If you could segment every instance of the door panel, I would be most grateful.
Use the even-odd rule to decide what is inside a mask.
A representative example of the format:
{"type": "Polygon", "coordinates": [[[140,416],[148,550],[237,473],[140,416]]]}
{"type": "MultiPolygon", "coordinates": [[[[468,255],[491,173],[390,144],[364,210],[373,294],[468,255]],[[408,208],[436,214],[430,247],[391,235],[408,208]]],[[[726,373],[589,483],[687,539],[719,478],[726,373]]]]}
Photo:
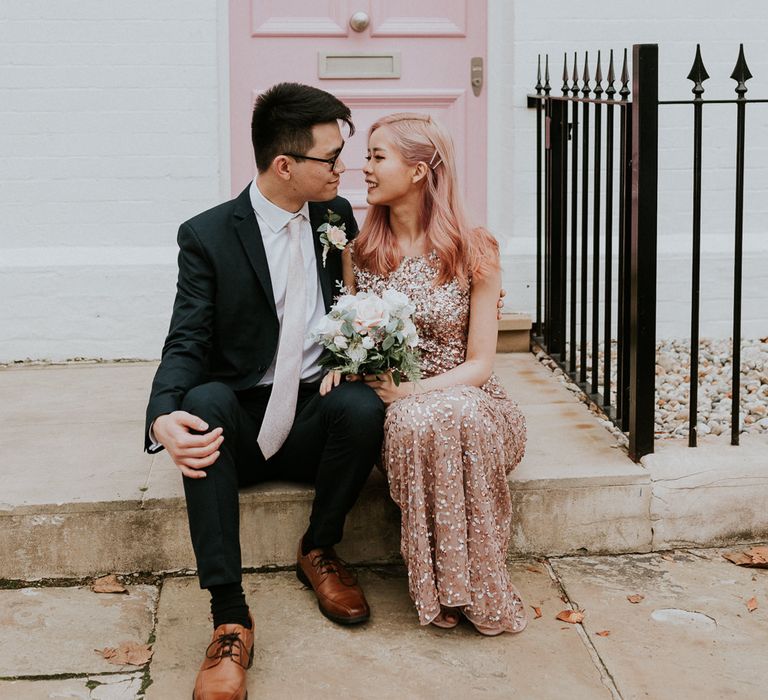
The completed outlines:
{"type": "Polygon", "coordinates": [[[476,97],[471,90],[470,59],[486,56],[486,1],[474,1],[470,12],[467,0],[230,0],[231,167],[233,195],[240,191],[255,174],[250,138],[250,115],[256,94],[273,84],[284,81],[295,81],[317,86],[334,94],[349,104],[357,131],[344,148],[345,172],[340,193],[353,203],[359,222],[365,217],[365,188],[362,174],[368,126],[379,117],[397,111],[427,112],[445,124],[454,139],[457,155],[457,167],[470,212],[477,223],[485,223],[486,181],[486,89],[476,97]],[[399,69],[386,77],[362,77],[370,74],[374,59],[355,60],[359,54],[399,55],[399,69]],[[344,65],[343,77],[330,71],[327,78],[320,78],[321,54],[331,53],[332,60],[323,65],[344,65]],[[362,32],[353,31],[348,22],[354,12],[367,12],[371,22],[362,32]]]}
{"type": "MultiPolygon", "coordinates": [[[[382,90],[341,90],[336,93],[353,111],[356,126],[360,127],[345,146],[344,159],[347,169],[342,176],[342,191],[352,204],[355,209],[358,221],[363,221],[366,204],[366,189],[362,170],[365,164],[367,133],[368,127],[383,115],[402,111],[427,113],[439,120],[452,133],[462,133],[465,127],[465,91],[441,92],[382,90]]],[[[457,170],[462,173],[466,155],[462,148],[457,153],[457,170]]],[[[460,141],[457,146],[464,144],[460,141]]]]}
{"type": "Polygon", "coordinates": [[[423,0],[416,2],[409,0],[371,0],[372,20],[371,37],[466,37],[467,1],[423,0]]]}
{"type": "Polygon", "coordinates": [[[288,37],[311,36],[346,36],[348,32],[348,20],[349,14],[346,0],[314,0],[310,2],[306,0],[250,0],[251,20],[251,36],[279,36],[288,37]]]}

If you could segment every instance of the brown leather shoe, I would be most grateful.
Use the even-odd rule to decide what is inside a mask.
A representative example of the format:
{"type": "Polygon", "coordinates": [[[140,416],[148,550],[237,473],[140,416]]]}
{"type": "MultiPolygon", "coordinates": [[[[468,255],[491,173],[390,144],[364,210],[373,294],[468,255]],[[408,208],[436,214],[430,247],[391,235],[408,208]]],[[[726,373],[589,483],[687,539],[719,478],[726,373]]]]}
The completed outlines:
{"type": "Polygon", "coordinates": [[[246,688],[246,672],[253,662],[254,624],[252,616],[250,616],[251,630],[239,624],[223,624],[216,628],[197,676],[192,700],[247,700],[248,694],[246,688]]]}
{"type": "Polygon", "coordinates": [[[300,542],[298,551],[296,572],[300,581],[315,592],[321,613],[333,622],[345,625],[357,624],[367,621],[370,616],[370,610],[362,590],[357,582],[357,577],[348,570],[344,562],[338,558],[333,548],[320,548],[311,550],[307,555],[302,555],[300,542]]]}

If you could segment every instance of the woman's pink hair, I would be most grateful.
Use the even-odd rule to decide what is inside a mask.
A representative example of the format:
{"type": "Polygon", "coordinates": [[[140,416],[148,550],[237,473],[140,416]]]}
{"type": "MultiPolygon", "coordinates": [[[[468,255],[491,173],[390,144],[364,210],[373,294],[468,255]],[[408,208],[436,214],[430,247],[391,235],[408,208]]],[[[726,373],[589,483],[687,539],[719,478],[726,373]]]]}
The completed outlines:
{"type": "MultiPolygon", "coordinates": [[[[466,289],[472,276],[480,277],[498,268],[498,243],[486,229],[470,226],[458,188],[454,150],[450,137],[442,127],[428,115],[413,113],[397,113],[379,119],[370,127],[369,136],[378,128],[386,126],[392,135],[394,144],[405,161],[413,166],[422,161],[429,168],[422,191],[420,211],[421,222],[428,239],[428,249],[435,251],[440,261],[440,268],[435,284],[444,284],[455,278],[466,289]]],[[[382,205],[370,205],[365,222],[354,246],[354,258],[357,266],[381,275],[389,274],[398,267],[403,257],[399,252],[389,224],[389,207],[382,205]]]]}

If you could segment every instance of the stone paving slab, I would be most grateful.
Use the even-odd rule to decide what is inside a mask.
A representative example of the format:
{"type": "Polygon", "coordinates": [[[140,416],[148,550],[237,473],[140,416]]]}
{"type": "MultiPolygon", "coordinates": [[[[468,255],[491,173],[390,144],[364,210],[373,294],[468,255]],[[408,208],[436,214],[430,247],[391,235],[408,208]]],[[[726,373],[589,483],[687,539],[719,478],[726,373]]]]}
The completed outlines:
{"type": "Polygon", "coordinates": [[[129,594],[96,594],[87,587],[27,588],[12,590],[0,590],[0,678],[10,678],[64,674],[89,674],[110,673],[136,669],[109,664],[93,650],[118,646],[123,640],[147,643],[154,628],[154,617],[158,594],[157,587],[149,585],[128,585],[129,594]]]}
{"type": "Polygon", "coordinates": [[[142,687],[143,673],[121,674],[111,675],[94,675],[85,677],[51,680],[34,680],[0,681],[0,698],[11,700],[60,700],[65,698],[72,700],[134,700],[138,697],[142,687]]]}
{"type": "MultiPolygon", "coordinates": [[[[332,624],[319,613],[313,593],[304,589],[292,572],[246,575],[244,585],[256,623],[255,656],[248,687],[251,698],[280,699],[364,698],[368,700],[412,698],[479,699],[537,698],[542,700],[567,698],[597,700],[611,697],[575,626],[565,626],[553,618],[562,607],[558,590],[542,565],[535,565],[541,573],[530,572],[522,562],[510,565],[511,573],[527,603],[544,608],[546,615],[531,621],[523,633],[486,639],[465,623],[451,631],[419,626],[403,573],[385,569],[362,570],[360,578],[372,608],[372,620],[362,627],[345,628],[332,624]]],[[[188,700],[200,661],[211,636],[207,597],[194,578],[166,579],[159,604],[157,638],[151,669],[152,682],[147,691],[147,700],[188,700]]]]}
{"type": "Polygon", "coordinates": [[[758,700],[768,696],[768,653],[764,650],[768,636],[768,571],[738,567],[723,559],[719,550],[700,551],[685,553],[553,559],[552,566],[571,601],[586,610],[584,627],[602,662],[608,669],[623,699],[645,698],[677,700],[681,698],[758,700]],[[759,606],[755,612],[749,613],[745,603],[755,595],[759,606]],[[634,593],[646,596],[639,604],[632,604],[626,598],[634,593]],[[602,637],[595,633],[607,629],[611,635],[602,637]]]}

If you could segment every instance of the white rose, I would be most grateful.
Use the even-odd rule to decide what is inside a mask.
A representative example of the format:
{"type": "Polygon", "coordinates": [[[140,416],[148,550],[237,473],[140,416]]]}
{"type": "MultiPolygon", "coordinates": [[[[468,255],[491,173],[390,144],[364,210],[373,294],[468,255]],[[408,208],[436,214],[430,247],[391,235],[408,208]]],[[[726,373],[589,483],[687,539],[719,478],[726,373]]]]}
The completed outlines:
{"type": "Polygon", "coordinates": [[[389,322],[389,313],[385,305],[381,299],[374,295],[367,295],[363,298],[359,299],[356,310],[356,317],[352,325],[356,331],[362,334],[366,333],[373,329],[384,326],[389,322]]]}
{"type": "Polygon", "coordinates": [[[382,299],[392,315],[399,316],[404,309],[408,306],[410,302],[407,296],[401,292],[391,288],[388,288],[382,295],[382,299]]]}
{"type": "Polygon", "coordinates": [[[354,308],[357,302],[357,298],[353,295],[348,294],[344,294],[337,299],[333,306],[333,310],[343,315],[347,311],[354,308]]]}
{"type": "Polygon", "coordinates": [[[367,356],[367,350],[360,346],[356,346],[348,349],[346,353],[350,360],[357,363],[363,362],[367,356]]]}
{"type": "Polygon", "coordinates": [[[348,342],[345,336],[341,335],[335,336],[333,341],[336,346],[340,349],[346,349],[348,346],[348,342]]]}
{"type": "Polygon", "coordinates": [[[375,344],[374,339],[367,335],[362,338],[362,347],[366,349],[367,350],[369,350],[373,348],[375,344]]]}
{"type": "Polygon", "coordinates": [[[343,321],[329,317],[331,316],[325,315],[310,334],[313,340],[317,341],[321,339],[328,338],[338,335],[343,321]]]}

